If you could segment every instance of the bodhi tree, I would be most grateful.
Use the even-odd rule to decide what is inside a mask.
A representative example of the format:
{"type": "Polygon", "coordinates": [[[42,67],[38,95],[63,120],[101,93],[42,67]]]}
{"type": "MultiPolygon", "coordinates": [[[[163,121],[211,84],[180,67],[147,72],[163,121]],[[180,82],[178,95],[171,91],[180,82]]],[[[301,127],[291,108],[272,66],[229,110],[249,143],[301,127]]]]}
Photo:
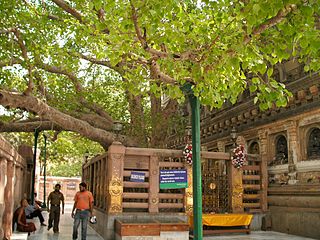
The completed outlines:
{"type": "Polygon", "coordinates": [[[275,106],[285,106],[290,95],[283,84],[273,79],[273,67],[282,62],[291,59],[305,63],[305,70],[317,71],[320,67],[319,58],[320,45],[319,26],[320,5],[318,0],[244,0],[232,1],[196,0],[169,0],[165,1],[147,0],[106,1],[100,0],[80,1],[50,0],[3,0],[1,5],[0,32],[0,104],[13,114],[2,119],[0,132],[31,132],[36,128],[40,130],[72,131],[101,144],[106,149],[116,137],[111,130],[114,119],[120,119],[127,123],[126,135],[119,135],[120,140],[127,145],[150,142],[153,146],[166,137],[167,120],[177,114],[178,103],[185,101],[181,88],[187,81],[192,84],[194,93],[200,100],[202,104],[218,109],[227,101],[236,102],[239,95],[246,89],[256,93],[254,100],[263,110],[275,106]],[[172,99],[164,105],[162,95],[172,99]]]}

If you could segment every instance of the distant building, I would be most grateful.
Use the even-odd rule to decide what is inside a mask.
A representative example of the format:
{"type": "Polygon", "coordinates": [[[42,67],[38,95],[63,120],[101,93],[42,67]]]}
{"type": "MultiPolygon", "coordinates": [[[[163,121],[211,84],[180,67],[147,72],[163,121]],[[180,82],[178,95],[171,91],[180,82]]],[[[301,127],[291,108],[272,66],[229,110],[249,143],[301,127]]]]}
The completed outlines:
{"type": "MultiPolygon", "coordinates": [[[[55,184],[59,183],[60,185],[61,183],[61,191],[64,195],[66,203],[67,202],[72,202],[75,194],[78,190],[79,192],[79,187],[78,187],[81,181],[81,177],[61,177],[47,176],[46,179],[46,197],[45,201],[47,201],[47,198],[50,192],[52,192],[54,189],[55,184]]],[[[36,191],[38,195],[38,200],[43,201],[44,195],[44,177],[42,176],[38,176],[37,178],[36,187],[37,185],[36,191]]]]}

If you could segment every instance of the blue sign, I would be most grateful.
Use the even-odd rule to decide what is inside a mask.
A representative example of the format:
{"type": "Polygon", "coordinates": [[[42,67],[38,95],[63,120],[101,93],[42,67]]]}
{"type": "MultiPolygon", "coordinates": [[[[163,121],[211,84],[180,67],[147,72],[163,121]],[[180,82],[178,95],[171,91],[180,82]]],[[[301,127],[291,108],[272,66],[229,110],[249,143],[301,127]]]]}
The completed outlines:
{"type": "Polygon", "coordinates": [[[144,182],[145,180],[145,173],[143,172],[136,172],[132,171],[131,173],[130,180],[132,182],[144,182]]]}
{"type": "Polygon", "coordinates": [[[185,169],[180,169],[178,170],[160,170],[160,189],[169,189],[186,188],[188,187],[187,172],[187,170],[185,169]]]}

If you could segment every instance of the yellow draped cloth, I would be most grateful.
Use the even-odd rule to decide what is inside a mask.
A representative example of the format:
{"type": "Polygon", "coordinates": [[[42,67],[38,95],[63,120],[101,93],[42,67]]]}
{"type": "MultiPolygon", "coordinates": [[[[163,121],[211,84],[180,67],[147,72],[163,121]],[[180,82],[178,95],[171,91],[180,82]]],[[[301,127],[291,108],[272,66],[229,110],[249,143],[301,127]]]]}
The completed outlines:
{"type": "MultiPolygon", "coordinates": [[[[203,214],[202,217],[202,223],[203,225],[212,226],[221,226],[225,227],[238,226],[246,226],[250,225],[253,215],[251,214],[203,214]]],[[[193,216],[189,216],[189,226],[193,228],[193,216]]]]}

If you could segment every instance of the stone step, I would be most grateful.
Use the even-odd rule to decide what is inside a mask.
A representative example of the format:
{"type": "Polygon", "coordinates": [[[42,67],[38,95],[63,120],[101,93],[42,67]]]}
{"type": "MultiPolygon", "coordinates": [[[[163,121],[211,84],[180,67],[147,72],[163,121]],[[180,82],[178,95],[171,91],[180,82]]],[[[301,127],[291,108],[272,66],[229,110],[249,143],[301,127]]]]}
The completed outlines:
{"type": "Polygon", "coordinates": [[[13,240],[27,240],[28,236],[28,233],[20,232],[13,232],[10,239],[13,240]]]}

